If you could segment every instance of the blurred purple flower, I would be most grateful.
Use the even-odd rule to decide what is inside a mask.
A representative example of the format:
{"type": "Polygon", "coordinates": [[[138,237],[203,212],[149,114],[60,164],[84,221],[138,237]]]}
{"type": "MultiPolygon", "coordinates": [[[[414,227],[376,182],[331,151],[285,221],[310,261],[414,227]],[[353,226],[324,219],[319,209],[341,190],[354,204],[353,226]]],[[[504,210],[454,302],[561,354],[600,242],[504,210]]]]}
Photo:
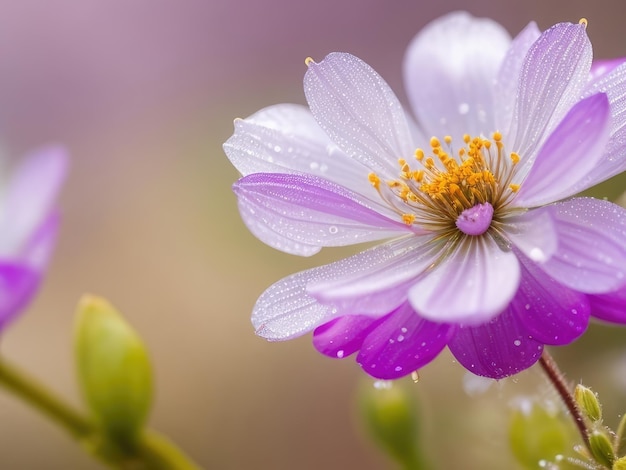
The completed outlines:
{"type": "Polygon", "coordinates": [[[319,63],[308,59],[304,85],[309,108],[286,104],[269,107],[235,123],[235,134],[223,145],[229,158],[243,176],[234,186],[243,220],[254,234],[264,242],[287,253],[309,256],[326,247],[390,239],[345,260],[289,276],[270,287],[258,300],[251,319],[259,335],[270,340],[287,340],[313,330],[316,349],[331,357],[345,357],[358,351],[357,362],[373,377],[391,379],[406,375],[432,361],[446,345],[460,363],[475,374],[496,378],[512,375],[536,363],[545,345],[569,344],[585,331],[591,314],[609,322],[626,323],[626,210],[607,201],[570,197],[626,169],[626,59],[592,64],[592,50],[584,24],[559,23],[542,34],[532,22],[513,41],[498,23],[454,12],[429,24],[410,44],[404,64],[407,93],[419,126],[414,123],[384,80],[360,59],[345,53],[332,53],[319,63]]]}
{"type": "Polygon", "coordinates": [[[55,243],[58,227],[58,215],[55,209],[56,198],[66,174],[67,158],[64,150],[57,147],[49,147],[27,156],[6,182],[0,194],[0,329],[4,326],[25,308],[28,302],[33,298],[49,260],[55,243]]]}

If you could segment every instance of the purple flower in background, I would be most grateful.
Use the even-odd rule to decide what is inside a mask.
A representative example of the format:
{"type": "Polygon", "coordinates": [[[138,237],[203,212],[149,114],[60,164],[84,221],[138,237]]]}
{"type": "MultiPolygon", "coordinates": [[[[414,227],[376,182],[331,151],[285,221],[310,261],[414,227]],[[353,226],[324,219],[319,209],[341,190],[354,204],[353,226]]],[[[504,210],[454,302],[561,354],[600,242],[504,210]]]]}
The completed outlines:
{"type": "Polygon", "coordinates": [[[34,296],[53,249],[58,228],[58,215],[55,209],[57,195],[65,177],[67,164],[67,158],[64,150],[56,147],[50,147],[27,156],[5,182],[0,193],[0,328],[2,328],[20,312],[34,296]]]}
{"type": "Polygon", "coordinates": [[[570,197],[626,169],[626,60],[594,63],[585,23],[559,23],[542,34],[532,22],[513,40],[498,23],[454,12],[429,24],[409,45],[404,68],[407,92],[417,124],[405,111],[391,89],[371,67],[352,55],[334,52],[318,63],[308,59],[304,85],[309,108],[287,104],[271,106],[235,123],[235,134],[223,145],[228,156],[243,176],[234,186],[244,222],[261,241],[288,253],[310,256],[324,247],[385,240],[380,244],[341,261],[292,275],[271,286],[258,300],[251,319],[259,335],[270,340],[286,340],[314,330],[314,346],[324,354],[339,358],[358,352],[357,361],[371,376],[388,379],[404,376],[432,361],[446,345],[460,363],[475,374],[496,378],[512,375],[536,363],[545,345],[566,345],[584,333],[591,315],[609,322],[626,323],[626,210],[604,200],[570,197]]]}

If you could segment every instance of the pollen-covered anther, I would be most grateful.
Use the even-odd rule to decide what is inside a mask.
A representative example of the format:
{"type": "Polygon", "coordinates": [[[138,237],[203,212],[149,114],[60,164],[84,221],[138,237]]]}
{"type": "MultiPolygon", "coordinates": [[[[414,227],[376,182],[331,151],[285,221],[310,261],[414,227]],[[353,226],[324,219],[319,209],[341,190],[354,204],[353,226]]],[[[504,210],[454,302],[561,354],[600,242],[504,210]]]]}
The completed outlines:
{"type": "Polygon", "coordinates": [[[416,218],[417,217],[413,214],[404,213],[406,214],[402,214],[402,218],[403,222],[407,225],[412,225],[414,222],[416,218]]]}
{"type": "Polygon", "coordinates": [[[369,173],[368,178],[369,182],[371,183],[374,188],[379,189],[380,185],[380,178],[374,173],[369,173]]]}

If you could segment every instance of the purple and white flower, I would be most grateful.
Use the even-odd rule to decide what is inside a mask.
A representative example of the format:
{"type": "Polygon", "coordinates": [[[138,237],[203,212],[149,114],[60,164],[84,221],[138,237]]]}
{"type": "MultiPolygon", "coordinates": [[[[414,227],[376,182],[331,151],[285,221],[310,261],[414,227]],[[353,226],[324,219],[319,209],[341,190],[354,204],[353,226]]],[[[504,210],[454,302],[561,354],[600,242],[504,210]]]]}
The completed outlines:
{"type": "Polygon", "coordinates": [[[383,242],[347,259],[289,276],[270,287],[259,299],[251,317],[258,334],[269,340],[287,340],[314,330],[313,344],[322,354],[340,358],[358,352],[356,360],[369,375],[387,380],[404,376],[432,361],[446,345],[459,362],[474,374],[496,378],[512,375],[536,363],[545,345],[566,345],[584,333],[591,315],[609,322],[626,323],[626,210],[607,201],[572,196],[626,169],[626,59],[594,63],[585,23],[560,23],[542,33],[532,22],[513,40],[498,23],[457,12],[434,21],[416,36],[408,48],[404,68],[407,91],[415,122],[386,83],[370,66],[348,53],[332,53],[318,63],[308,58],[304,86],[309,107],[287,104],[271,106],[235,123],[235,133],[224,145],[226,154],[243,176],[234,186],[242,218],[251,231],[264,242],[287,253],[310,256],[324,247],[379,241],[383,242]]]}
{"type": "Polygon", "coordinates": [[[55,207],[57,195],[65,178],[67,167],[67,156],[64,149],[57,147],[49,147],[28,155],[6,181],[0,192],[0,329],[22,311],[35,294],[54,248],[60,218],[55,207]]]}

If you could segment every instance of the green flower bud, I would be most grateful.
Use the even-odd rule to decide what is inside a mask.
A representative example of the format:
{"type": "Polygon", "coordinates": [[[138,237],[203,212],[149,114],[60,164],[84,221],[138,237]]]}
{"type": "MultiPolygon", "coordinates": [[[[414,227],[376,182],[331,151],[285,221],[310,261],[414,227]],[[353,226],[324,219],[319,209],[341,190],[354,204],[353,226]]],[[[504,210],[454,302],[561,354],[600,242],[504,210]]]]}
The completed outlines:
{"type": "Polygon", "coordinates": [[[152,398],[152,380],[148,354],[140,338],[122,317],[106,300],[91,296],[84,296],[78,304],[75,337],[75,353],[78,379],[85,399],[97,423],[112,442],[116,443],[122,449],[132,447],[147,418],[152,398]]]}
{"type": "Polygon", "coordinates": [[[600,464],[605,466],[611,468],[615,458],[614,452],[610,438],[604,433],[599,431],[595,431],[589,435],[589,439],[590,449],[594,459],[600,464]]]}
{"type": "Polygon", "coordinates": [[[401,382],[377,382],[373,387],[370,382],[363,388],[360,399],[361,413],[374,440],[389,454],[407,468],[426,468],[422,461],[422,456],[418,449],[419,439],[417,404],[413,391],[405,388],[401,382]]]}
{"type": "Polygon", "coordinates": [[[537,468],[539,462],[554,461],[559,456],[566,456],[571,453],[572,444],[576,439],[576,431],[574,427],[556,407],[547,408],[541,404],[525,399],[512,413],[509,429],[509,439],[513,455],[525,468],[537,468]]]}
{"type": "Polygon", "coordinates": [[[602,417],[601,406],[595,393],[590,389],[580,384],[575,387],[574,396],[577,405],[584,415],[593,422],[601,421],[602,417]]]}
{"type": "Polygon", "coordinates": [[[626,457],[622,457],[618,459],[613,463],[612,470],[626,470],[626,457]]]}

